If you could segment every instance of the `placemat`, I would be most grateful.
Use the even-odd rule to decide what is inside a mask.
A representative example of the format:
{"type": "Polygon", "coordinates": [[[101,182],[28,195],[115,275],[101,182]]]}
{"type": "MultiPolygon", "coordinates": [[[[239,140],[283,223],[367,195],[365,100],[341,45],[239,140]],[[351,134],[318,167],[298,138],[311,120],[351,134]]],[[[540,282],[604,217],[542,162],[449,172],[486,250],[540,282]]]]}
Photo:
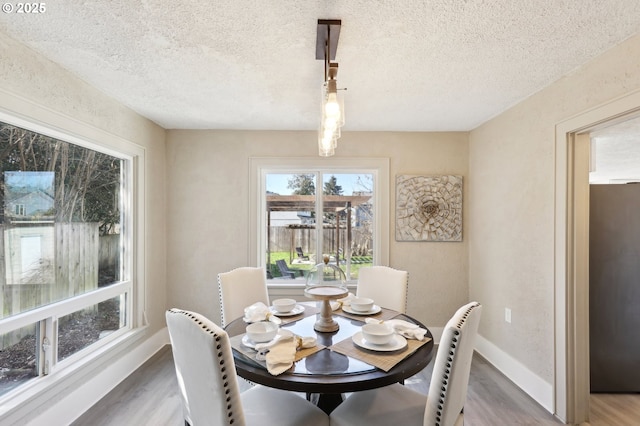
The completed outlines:
{"type": "Polygon", "coordinates": [[[342,308],[333,311],[334,314],[364,322],[366,318],[374,318],[380,320],[386,320],[391,319],[401,314],[394,310],[385,308],[381,308],[381,311],[376,314],[370,315],[358,315],[349,313],[342,310],[342,308]]]}
{"type": "Polygon", "coordinates": [[[413,339],[407,339],[407,347],[401,350],[393,352],[378,352],[365,349],[358,346],[354,343],[351,337],[349,337],[329,347],[329,349],[367,363],[387,372],[401,361],[414,353],[419,348],[430,341],[430,337],[420,341],[413,339]]]}

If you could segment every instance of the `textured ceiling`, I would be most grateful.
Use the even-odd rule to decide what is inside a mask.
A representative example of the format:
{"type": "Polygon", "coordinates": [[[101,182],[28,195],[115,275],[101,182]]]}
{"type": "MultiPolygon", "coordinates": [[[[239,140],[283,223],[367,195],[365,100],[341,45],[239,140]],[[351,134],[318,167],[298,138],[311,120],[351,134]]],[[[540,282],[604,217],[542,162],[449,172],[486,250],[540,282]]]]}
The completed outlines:
{"type": "Polygon", "coordinates": [[[0,31],[23,43],[164,128],[255,129],[316,130],[320,113],[319,96],[324,64],[314,58],[317,19],[342,19],[342,25],[336,59],[339,64],[338,84],[345,91],[346,130],[449,131],[470,130],[541,89],[640,30],[640,2],[636,0],[357,0],[227,0],[205,1],[58,0],[46,3],[45,14],[0,13],[0,31]]]}

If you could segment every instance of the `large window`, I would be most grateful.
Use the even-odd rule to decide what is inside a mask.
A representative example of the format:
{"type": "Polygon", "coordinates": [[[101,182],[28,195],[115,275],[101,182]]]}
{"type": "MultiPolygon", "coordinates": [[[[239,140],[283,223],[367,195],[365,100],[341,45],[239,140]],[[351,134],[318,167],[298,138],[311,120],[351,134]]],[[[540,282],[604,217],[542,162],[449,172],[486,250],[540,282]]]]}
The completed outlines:
{"type": "Polygon", "coordinates": [[[133,291],[131,278],[131,185],[132,159],[87,143],[73,143],[0,121],[0,198],[2,207],[0,221],[0,398],[13,389],[42,376],[52,374],[130,329],[133,291]]]}
{"type": "Polygon", "coordinates": [[[269,282],[290,283],[304,283],[307,272],[317,264],[325,261],[338,265],[345,273],[348,280],[357,280],[360,267],[388,263],[388,180],[387,163],[386,159],[354,160],[336,159],[316,163],[310,159],[252,159],[255,190],[257,264],[265,268],[269,282]]]}

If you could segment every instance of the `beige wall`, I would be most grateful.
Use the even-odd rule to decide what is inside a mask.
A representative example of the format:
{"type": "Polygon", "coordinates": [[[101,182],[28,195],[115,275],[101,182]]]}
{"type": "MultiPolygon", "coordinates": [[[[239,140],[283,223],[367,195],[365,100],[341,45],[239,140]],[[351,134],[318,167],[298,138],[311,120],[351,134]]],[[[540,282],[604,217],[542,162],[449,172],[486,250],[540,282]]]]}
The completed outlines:
{"type": "MultiPolygon", "coordinates": [[[[146,155],[146,182],[147,186],[146,217],[142,222],[146,230],[146,247],[147,317],[151,327],[146,331],[149,335],[165,327],[164,312],[166,304],[165,271],[165,201],[166,197],[165,178],[165,130],[142,117],[78,79],[63,69],[38,55],[0,32],[0,91],[26,100],[25,105],[15,112],[32,121],[40,122],[49,127],[66,127],[62,130],[86,132],[78,137],[100,142],[101,138],[110,138],[103,131],[143,147],[146,155]],[[93,126],[89,130],[86,125],[93,126]]],[[[0,108],[12,110],[17,103],[9,103],[9,96],[3,96],[0,92],[0,108]]]]}
{"type": "Polygon", "coordinates": [[[469,234],[469,271],[470,297],[485,304],[479,334],[549,383],[553,383],[554,347],[554,174],[555,126],[563,120],[615,98],[640,88],[640,36],[630,39],[492,120],[472,131],[470,135],[469,188],[467,211],[469,234]],[[512,324],[504,322],[504,307],[512,308],[512,324]]]}
{"type": "MultiPolygon", "coordinates": [[[[248,245],[249,195],[249,157],[317,157],[316,132],[234,131],[192,131],[172,130],[167,132],[168,184],[168,300],[170,305],[199,311],[219,322],[219,306],[217,292],[217,274],[241,266],[254,264],[248,245]]],[[[441,327],[457,308],[468,300],[467,267],[467,213],[464,214],[464,242],[453,243],[396,242],[394,238],[395,178],[396,174],[458,174],[464,177],[464,198],[468,197],[467,184],[468,133],[423,133],[345,132],[339,142],[337,157],[385,157],[390,159],[390,266],[410,271],[409,312],[430,326],[441,327]]]]}

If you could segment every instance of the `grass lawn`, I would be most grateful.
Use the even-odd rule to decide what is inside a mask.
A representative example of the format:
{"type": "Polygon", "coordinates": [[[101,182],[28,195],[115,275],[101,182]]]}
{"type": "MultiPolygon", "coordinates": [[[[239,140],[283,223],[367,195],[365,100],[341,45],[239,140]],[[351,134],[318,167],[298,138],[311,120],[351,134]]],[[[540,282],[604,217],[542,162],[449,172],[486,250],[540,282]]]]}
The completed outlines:
{"type": "MultiPolygon", "coordinates": [[[[270,270],[273,277],[277,278],[282,276],[276,264],[276,260],[285,260],[289,268],[294,271],[301,271],[306,278],[306,276],[308,271],[314,268],[315,264],[311,263],[308,264],[290,263],[290,252],[271,252],[271,259],[270,270]]],[[[372,256],[353,256],[351,259],[351,279],[357,279],[359,269],[364,266],[372,266],[372,256]]],[[[341,268],[344,272],[346,268],[341,258],[341,268]]]]}

